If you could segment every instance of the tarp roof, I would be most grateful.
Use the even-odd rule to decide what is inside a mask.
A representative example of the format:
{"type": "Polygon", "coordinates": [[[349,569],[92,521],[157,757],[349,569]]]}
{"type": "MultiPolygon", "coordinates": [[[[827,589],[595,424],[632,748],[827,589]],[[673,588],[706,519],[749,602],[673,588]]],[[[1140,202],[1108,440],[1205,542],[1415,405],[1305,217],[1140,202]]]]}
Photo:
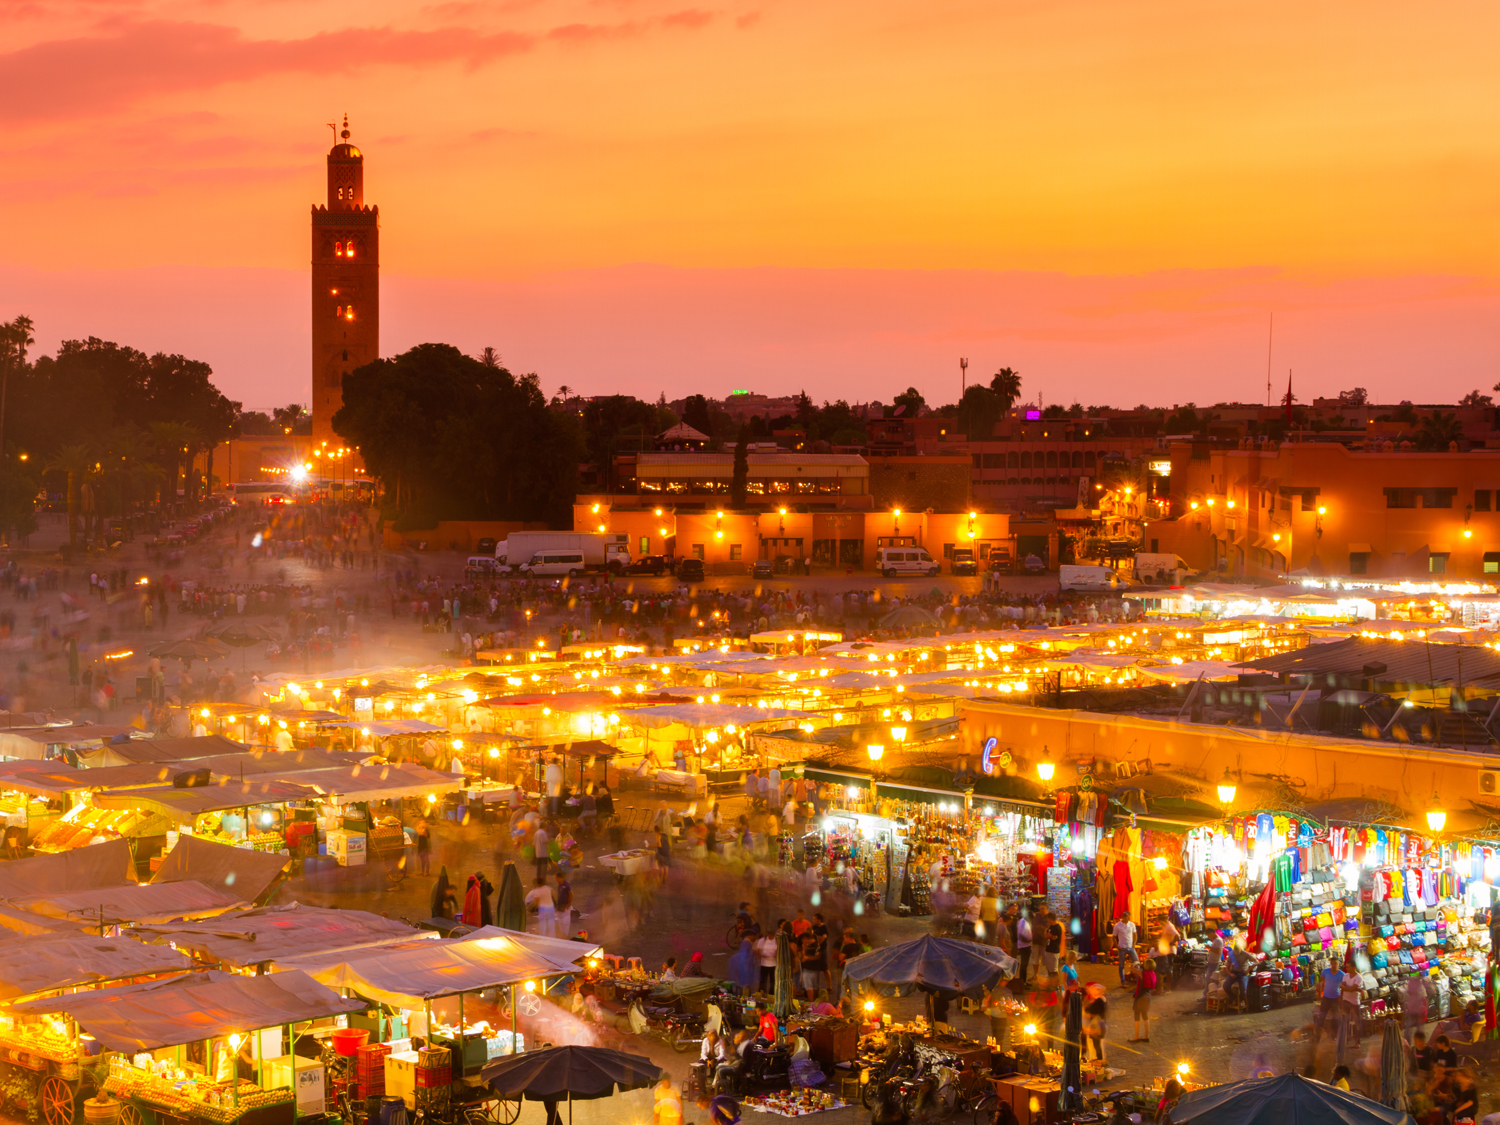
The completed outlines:
{"type": "Polygon", "coordinates": [[[246,904],[243,897],[211,888],[194,881],[184,880],[169,883],[104,887],[64,894],[41,895],[11,900],[10,905],[44,917],[78,920],[97,926],[101,924],[164,922],[182,918],[209,917],[222,913],[233,906],[246,904]]]}
{"type": "Polygon", "coordinates": [[[219,735],[162,739],[143,739],[109,743],[92,753],[82,751],[80,756],[94,766],[109,766],[145,762],[163,762],[184,761],[225,754],[244,753],[248,749],[245,745],[219,735]]]}
{"type": "Polygon", "coordinates": [[[107,1049],[133,1053],[365,1009],[364,1001],[344,999],[299,971],[251,977],[215,971],[189,974],[164,981],[74,993],[15,1005],[14,1011],[33,1013],[66,1012],[107,1049]]]}
{"type": "Polygon", "coordinates": [[[372,734],[383,737],[395,735],[413,735],[427,733],[441,733],[449,727],[415,719],[390,719],[375,721],[348,720],[341,716],[337,721],[318,722],[319,726],[330,728],[368,729],[372,734]]]}
{"type": "Polygon", "coordinates": [[[286,775],[318,769],[342,768],[355,764],[370,755],[332,753],[316,748],[286,752],[266,751],[245,751],[188,760],[137,762],[76,769],[61,761],[15,761],[0,763],[0,787],[49,796],[79,789],[99,790],[137,787],[169,783],[177,775],[207,768],[219,780],[230,780],[271,774],[286,775]]]}
{"type": "Polygon", "coordinates": [[[180,823],[189,823],[199,814],[267,803],[318,799],[320,792],[300,780],[310,775],[302,774],[297,782],[266,778],[244,781],[224,782],[201,787],[179,788],[169,785],[162,785],[114,790],[95,794],[93,802],[96,807],[114,809],[140,809],[158,813],[180,823]]]}
{"type": "Polygon", "coordinates": [[[180,835],[177,844],[165,857],[150,883],[165,884],[189,880],[247,902],[258,902],[274,888],[280,876],[292,861],[290,857],[217,843],[189,835],[180,835]]]}
{"type": "Polygon", "coordinates": [[[805,718],[802,712],[751,706],[736,706],[728,704],[685,704],[637,708],[628,712],[628,721],[654,729],[663,728],[677,724],[689,727],[715,727],[730,724],[743,725],[766,721],[805,718]]]}
{"type": "Polygon", "coordinates": [[[1243,662],[1238,667],[1257,669],[1278,674],[1309,673],[1315,676],[1346,676],[1388,682],[1427,684],[1470,683],[1500,679],[1500,653],[1481,645],[1429,644],[1419,640],[1390,640],[1353,637],[1346,640],[1312,646],[1243,662]],[[1373,664],[1384,664],[1386,669],[1367,677],[1362,669],[1373,664]]]}
{"type": "Polygon", "coordinates": [[[148,946],[125,937],[102,937],[85,933],[49,935],[24,942],[0,943],[0,1001],[8,1001],[42,992],[134,976],[182,970],[192,967],[185,955],[165,946],[148,946]]]}
{"type": "Polygon", "coordinates": [[[457,791],[463,787],[463,776],[431,770],[417,765],[404,764],[376,764],[339,769],[312,771],[295,775],[297,784],[308,786],[329,797],[336,797],[341,803],[389,799],[400,796],[439,794],[457,791]]]}
{"type": "MultiPolygon", "coordinates": [[[[481,938],[459,941],[413,941],[281,961],[282,968],[303,970],[327,986],[348,989],[368,999],[406,1008],[418,1007],[428,999],[577,971],[576,958],[566,960],[534,948],[520,934],[501,930],[481,938]]],[[[578,950],[578,958],[586,955],[591,947],[583,943],[568,943],[578,950]]]]}
{"type": "Polygon", "coordinates": [[[221,915],[215,920],[135,928],[132,933],[140,937],[172,942],[178,947],[217,960],[232,968],[244,968],[289,957],[306,956],[401,941],[437,940],[436,932],[422,931],[406,923],[362,911],[319,908],[295,903],[284,906],[266,907],[221,915]]]}
{"type": "Polygon", "coordinates": [[[0,863],[0,899],[74,892],[133,883],[135,879],[134,860],[129,840],[120,838],[51,855],[45,855],[0,863]]]}
{"type": "Polygon", "coordinates": [[[89,724],[74,724],[0,730],[0,757],[19,759],[44,759],[48,745],[79,745],[130,733],[127,728],[111,727],[89,724]]]}

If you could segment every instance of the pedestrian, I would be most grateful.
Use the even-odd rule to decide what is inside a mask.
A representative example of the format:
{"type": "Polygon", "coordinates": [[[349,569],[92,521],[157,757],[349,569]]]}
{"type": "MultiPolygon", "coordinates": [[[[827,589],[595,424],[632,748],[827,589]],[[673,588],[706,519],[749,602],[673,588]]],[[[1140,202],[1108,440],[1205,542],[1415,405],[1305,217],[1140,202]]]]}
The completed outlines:
{"type": "Polygon", "coordinates": [[[1203,998],[1206,999],[1215,975],[1220,967],[1225,947],[1225,940],[1222,932],[1214,929],[1209,947],[1209,959],[1205,974],[1203,998]]]}
{"type": "Polygon", "coordinates": [[[1095,1059],[1102,1063],[1106,1061],[1103,1045],[1107,1030],[1107,1003],[1105,985],[1092,983],[1087,986],[1085,994],[1083,1031],[1088,1045],[1092,1044],[1095,1059]]]}
{"type": "Polygon", "coordinates": [[[1325,1033],[1335,1033],[1335,1022],[1338,1018],[1343,971],[1338,965],[1330,964],[1321,971],[1321,989],[1319,1010],[1317,1016],[1317,1029],[1315,1041],[1325,1033]]]}
{"type": "Polygon", "coordinates": [[[547,884],[544,876],[539,874],[536,879],[533,890],[526,895],[525,900],[527,905],[536,909],[538,916],[538,932],[540,936],[554,937],[556,916],[555,901],[552,887],[547,884]]]}
{"type": "Polygon", "coordinates": [[[570,938],[571,920],[573,912],[573,891],[565,872],[560,869],[556,874],[557,884],[555,892],[555,907],[557,923],[560,929],[559,937],[570,938]]]}
{"type": "Polygon", "coordinates": [[[777,956],[777,943],[774,930],[766,930],[754,943],[754,948],[759,964],[759,990],[767,995],[774,994],[777,956]]]}
{"type": "Polygon", "coordinates": [[[961,935],[973,939],[977,937],[983,905],[981,894],[977,891],[968,898],[965,904],[961,935]]]}
{"type": "Polygon", "coordinates": [[[536,879],[538,883],[544,882],[548,872],[550,838],[543,823],[538,819],[532,842],[534,851],[536,870],[536,879]]]}
{"type": "Polygon", "coordinates": [[[1057,974],[1061,955],[1064,949],[1065,941],[1064,929],[1057,915],[1049,912],[1045,915],[1044,944],[1042,956],[1043,968],[1049,976],[1057,974]]]}
{"type": "Polygon", "coordinates": [[[1127,979],[1126,966],[1130,964],[1132,976],[1138,969],[1138,956],[1135,948],[1136,926],[1127,914],[1116,921],[1112,930],[1117,956],[1120,987],[1125,988],[1127,979]]]}
{"type": "Polygon", "coordinates": [[[1017,917],[1016,924],[1016,954],[1020,965],[1019,978],[1023,984],[1027,981],[1029,965],[1031,959],[1033,935],[1029,920],[1023,907],[1017,917]]]}
{"type": "Polygon", "coordinates": [[[1157,974],[1152,962],[1146,961],[1142,965],[1135,989],[1133,1006],[1134,1028],[1135,1035],[1129,1042],[1150,1042],[1149,1027],[1151,997],[1157,986],[1157,974]]]}

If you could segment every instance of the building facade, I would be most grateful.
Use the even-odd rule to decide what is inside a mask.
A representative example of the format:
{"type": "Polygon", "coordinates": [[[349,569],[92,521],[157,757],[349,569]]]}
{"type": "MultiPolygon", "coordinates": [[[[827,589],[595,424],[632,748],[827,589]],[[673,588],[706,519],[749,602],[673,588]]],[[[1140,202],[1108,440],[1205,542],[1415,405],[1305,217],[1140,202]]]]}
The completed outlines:
{"type": "Polygon", "coordinates": [[[1444,577],[1500,582],[1500,450],[1422,452],[1390,447],[1351,449],[1333,442],[1242,443],[1232,449],[1198,442],[1171,445],[1171,495],[1164,517],[1147,521],[1143,535],[1145,550],[1179,553],[1190,566],[1266,578],[1304,570],[1320,574],[1427,579],[1444,577]]]}
{"type": "Polygon", "coordinates": [[[343,381],[350,371],[379,357],[379,207],[365,205],[363,189],[363,154],[349,142],[350,133],[346,116],[340,142],[327,155],[327,202],[311,209],[312,420],[314,445],[333,446],[340,444],[332,428],[332,417],[342,405],[343,381]]]}

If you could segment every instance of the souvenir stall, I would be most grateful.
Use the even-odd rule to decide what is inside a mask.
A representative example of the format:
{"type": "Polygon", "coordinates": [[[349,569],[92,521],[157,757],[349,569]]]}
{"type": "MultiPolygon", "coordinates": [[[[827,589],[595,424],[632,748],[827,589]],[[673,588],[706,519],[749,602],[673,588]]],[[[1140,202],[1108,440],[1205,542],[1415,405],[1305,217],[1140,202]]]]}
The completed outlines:
{"type": "Polygon", "coordinates": [[[146,864],[172,849],[181,835],[192,835],[214,842],[279,854],[288,847],[281,829],[287,804],[318,796],[315,790],[298,782],[257,778],[249,781],[185,787],[161,785],[93,792],[89,797],[93,811],[102,816],[138,816],[159,827],[158,834],[137,837],[136,863],[146,864]]]}
{"type": "Polygon", "coordinates": [[[1397,824],[1358,824],[1331,818],[1325,823],[1306,813],[1265,809],[1190,832],[1183,857],[1194,887],[1202,887],[1206,924],[1223,929],[1231,925],[1246,934],[1250,956],[1257,961],[1244,998],[1231,989],[1225,1003],[1244,1001],[1254,1010],[1264,1010],[1294,996],[1313,997],[1323,968],[1351,965],[1361,978],[1362,1015],[1373,1019],[1395,1009],[1424,1008],[1428,1019],[1456,1017],[1470,999],[1482,999],[1489,940],[1486,918],[1500,853],[1478,842],[1442,840],[1433,829],[1426,835],[1397,824]]]}
{"type": "MultiPolygon", "coordinates": [[[[79,1098],[79,1081],[85,1067],[91,1072],[86,1086],[101,1091],[86,1107],[91,1121],[107,1110],[122,1125],[142,1125],[169,1120],[218,1125],[283,1125],[300,1115],[325,1112],[321,1066],[288,1053],[292,1029],[359,1009],[363,1002],[346,1000],[300,973],[252,977],[210,971],[19,1002],[0,1018],[0,1034],[34,1041],[59,1073],[46,1075],[35,1094],[46,1125],[72,1125],[79,1098]],[[190,1028],[194,1039],[182,1040],[190,1028]]],[[[25,1101],[7,1086],[7,1094],[19,1110],[25,1101]]]]}

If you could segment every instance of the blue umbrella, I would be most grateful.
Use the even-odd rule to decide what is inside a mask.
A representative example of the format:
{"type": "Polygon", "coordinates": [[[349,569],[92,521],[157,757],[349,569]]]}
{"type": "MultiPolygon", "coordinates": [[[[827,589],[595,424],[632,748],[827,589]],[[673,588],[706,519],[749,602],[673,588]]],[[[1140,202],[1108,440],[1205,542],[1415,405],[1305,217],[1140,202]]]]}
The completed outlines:
{"type": "Polygon", "coordinates": [[[1285,1125],[1288,1121],[1301,1125],[1414,1125],[1413,1118],[1405,1112],[1385,1106],[1380,1102],[1293,1074],[1208,1087],[1183,1095],[1170,1113],[1174,1125],[1200,1121],[1207,1125],[1285,1125]]]}
{"type": "Polygon", "coordinates": [[[888,996],[903,996],[919,990],[939,994],[951,999],[961,995],[978,999],[985,989],[1015,975],[1019,964],[1003,951],[972,941],[925,935],[913,940],[871,951],[851,959],[844,967],[844,978],[888,996]]]}

